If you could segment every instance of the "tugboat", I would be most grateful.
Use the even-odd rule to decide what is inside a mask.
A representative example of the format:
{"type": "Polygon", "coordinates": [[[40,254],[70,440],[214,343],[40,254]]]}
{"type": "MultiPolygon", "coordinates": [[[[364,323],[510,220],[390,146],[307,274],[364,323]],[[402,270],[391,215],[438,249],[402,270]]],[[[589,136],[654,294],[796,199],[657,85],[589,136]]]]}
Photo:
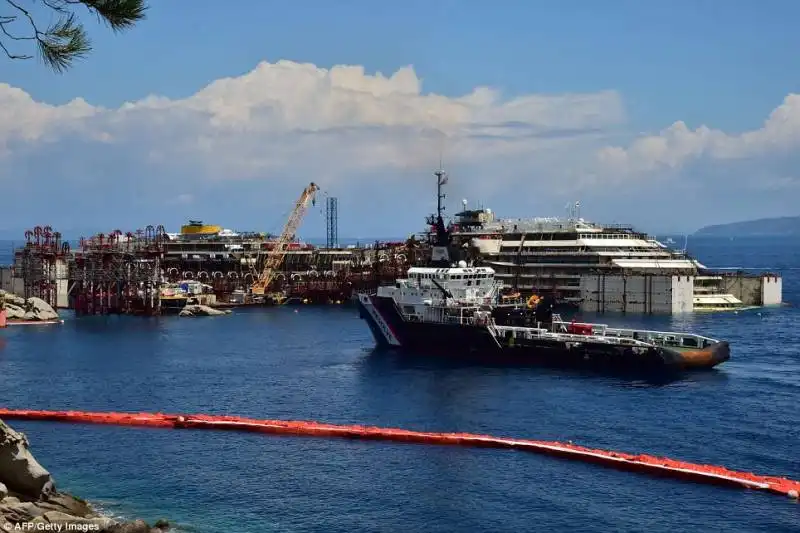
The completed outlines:
{"type": "Polygon", "coordinates": [[[626,371],[710,369],[730,359],[729,343],[691,333],[615,328],[602,324],[566,322],[553,310],[556,304],[554,297],[546,296],[526,302],[504,296],[504,284],[495,278],[495,272],[491,267],[470,265],[465,259],[451,260],[459,251],[453,250],[443,216],[442,187],[448,179],[442,170],[436,172],[438,197],[436,214],[426,219],[431,228],[431,258],[427,265],[408,268],[406,278],[396,280],[393,286],[380,286],[374,295],[362,293],[357,296],[361,316],[368,324],[379,346],[422,354],[431,354],[490,363],[526,363],[572,367],[595,367],[626,371]]]}

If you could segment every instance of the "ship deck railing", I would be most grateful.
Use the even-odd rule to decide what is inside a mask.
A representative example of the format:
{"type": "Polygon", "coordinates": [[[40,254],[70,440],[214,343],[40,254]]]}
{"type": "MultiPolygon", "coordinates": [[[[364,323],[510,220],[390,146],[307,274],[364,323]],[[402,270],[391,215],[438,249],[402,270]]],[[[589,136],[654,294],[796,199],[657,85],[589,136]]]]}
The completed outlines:
{"type": "Polygon", "coordinates": [[[630,339],[665,346],[702,348],[720,342],[716,339],[694,333],[683,332],[651,330],[634,328],[622,328],[610,327],[606,324],[601,324],[563,321],[560,316],[554,315],[553,325],[554,331],[557,328],[567,332],[570,325],[583,326],[591,326],[592,335],[602,336],[617,339],[630,339]]]}
{"type": "Polygon", "coordinates": [[[493,325],[497,336],[500,338],[506,337],[510,331],[512,338],[529,340],[540,339],[552,339],[560,341],[574,342],[578,343],[590,341],[595,343],[616,344],[644,347],[651,347],[652,343],[641,340],[629,338],[619,338],[597,334],[587,335],[575,333],[553,331],[549,329],[541,327],[517,326],[503,326],[493,325]]]}
{"type": "MultiPolygon", "coordinates": [[[[661,337],[645,335],[639,338],[625,335],[608,334],[608,330],[601,332],[593,332],[589,334],[572,333],[562,330],[552,329],[541,327],[519,326],[501,326],[492,324],[495,334],[500,338],[506,337],[510,331],[512,337],[516,339],[554,339],[559,341],[574,342],[578,343],[583,342],[603,343],[636,347],[646,347],[659,346],[681,348],[703,348],[718,341],[697,334],[685,333],[650,332],[657,334],[667,333],[661,337]]],[[[632,332],[641,333],[647,330],[627,330],[632,332]]]]}
{"type": "Polygon", "coordinates": [[[558,314],[553,314],[553,320],[549,328],[540,322],[535,326],[514,326],[498,325],[493,317],[480,322],[475,316],[460,315],[446,315],[442,316],[442,322],[463,325],[484,325],[498,339],[504,337],[511,331],[513,337],[529,339],[548,338],[556,338],[563,341],[576,342],[583,342],[587,341],[645,347],[656,345],[668,347],[701,349],[720,342],[716,339],[693,333],[688,333],[626,328],[612,328],[604,324],[599,324],[572,322],[564,322],[558,314]],[[570,325],[591,326],[591,334],[572,333],[568,330],[570,325]]]}
{"type": "Polygon", "coordinates": [[[414,321],[422,320],[461,325],[486,326],[498,339],[510,332],[518,338],[555,338],[572,342],[583,342],[587,341],[639,346],[657,346],[701,349],[720,342],[715,339],[695,333],[628,328],[620,328],[610,327],[606,324],[588,323],[572,321],[564,321],[559,314],[554,313],[550,324],[539,323],[535,326],[514,326],[498,325],[493,317],[481,320],[473,315],[480,310],[480,306],[459,307],[459,314],[448,314],[454,309],[446,306],[432,306],[427,309],[440,309],[443,313],[438,317],[430,317],[426,319],[418,315],[412,315],[401,312],[404,318],[414,321]],[[570,326],[580,326],[591,328],[587,333],[570,333],[570,326]]]}

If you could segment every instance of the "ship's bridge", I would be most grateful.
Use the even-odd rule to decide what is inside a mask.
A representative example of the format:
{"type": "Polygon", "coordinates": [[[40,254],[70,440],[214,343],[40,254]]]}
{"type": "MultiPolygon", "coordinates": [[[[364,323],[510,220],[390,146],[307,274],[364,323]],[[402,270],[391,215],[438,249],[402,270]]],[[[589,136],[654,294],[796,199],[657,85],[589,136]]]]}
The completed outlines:
{"type": "Polygon", "coordinates": [[[477,305],[488,303],[496,297],[502,284],[495,279],[495,271],[488,267],[468,267],[462,262],[461,266],[446,268],[420,267],[411,267],[407,272],[407,279],[398,279],[393,287],[379,287],[378,296],[392,296],[399,304],[414,305],[440,305],[447,301],[452,301],[477,305]]]}
{"type": "Polygon", "coordinates": [[[442,268],[420,267],[410,267],[407,273],[409,281],[423,282],[425,280],[436,280],[441,285],[454,288],[461,286],[463,287],[484,285],[488,286],[494,283],[494,276],[495,272],[492,268],[486,267],[472,267],[460,266],[458,267],[442,268]]]}

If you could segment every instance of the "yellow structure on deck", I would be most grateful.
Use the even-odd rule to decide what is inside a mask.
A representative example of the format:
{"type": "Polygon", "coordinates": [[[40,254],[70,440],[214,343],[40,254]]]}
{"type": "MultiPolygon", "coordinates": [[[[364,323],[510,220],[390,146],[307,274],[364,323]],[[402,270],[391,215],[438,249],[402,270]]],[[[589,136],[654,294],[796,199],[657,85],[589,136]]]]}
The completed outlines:
{"type": "Polygon", "coordinates": [[[272,282],[285,257],[287,248],[294,238],[296,232],[304,216],[309,200],[315,205],[315,195],[319,188],[313,181],[309,186],[305,188],[297,202],[280,236],[275,243],[272,249],[268,252],[264,267],[258,278],[254,283],[252,287],[252,293],[255,295],[264,295],[271,282],[272,282]]]}
{"type": "Polygon", "coordinates": [[[205,225],[200,221],[191,221],[190,219],[189,224],[181,226],[181,234],[186,235],[212,235],[220,233],[222,231],[222,227],[217,225],[205,225]]]}

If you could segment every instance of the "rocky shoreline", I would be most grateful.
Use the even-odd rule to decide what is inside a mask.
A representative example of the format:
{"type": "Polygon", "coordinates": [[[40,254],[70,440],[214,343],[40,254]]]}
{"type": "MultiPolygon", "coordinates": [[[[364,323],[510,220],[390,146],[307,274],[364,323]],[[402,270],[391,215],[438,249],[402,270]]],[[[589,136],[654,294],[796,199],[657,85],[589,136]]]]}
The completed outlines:
{"type": "Polygon", "coordinates": [[[180,311],[179,316],[182,317],[215,316],[219,316],[231,314],[232,310],[222,309],[216,309],[207,305],[193,304],[188,304],[180,311]]]}
{"type": "Polygon", "coordinates": [[[165,533],[169,528],[169,523],[161,520],[152,526],[141,520],[121,522],[100,515],[86,502],[74,496],[57,490],[51,474],[40,465],[30,452],[28,441],[25,435],[13,429],[0,420],[0,533],[7,531],[73,531],[111,533],[165,533]]]}
{"type": "Polygon", "coordinates": [[[60,318],[57,311],[41,298],[33,297],[27,299],[5,291],[0,290],[0,309],[5,309],[7,318],[10,321],[18,320],[31,321],[48,321],[57,320],[60,318]]]}

